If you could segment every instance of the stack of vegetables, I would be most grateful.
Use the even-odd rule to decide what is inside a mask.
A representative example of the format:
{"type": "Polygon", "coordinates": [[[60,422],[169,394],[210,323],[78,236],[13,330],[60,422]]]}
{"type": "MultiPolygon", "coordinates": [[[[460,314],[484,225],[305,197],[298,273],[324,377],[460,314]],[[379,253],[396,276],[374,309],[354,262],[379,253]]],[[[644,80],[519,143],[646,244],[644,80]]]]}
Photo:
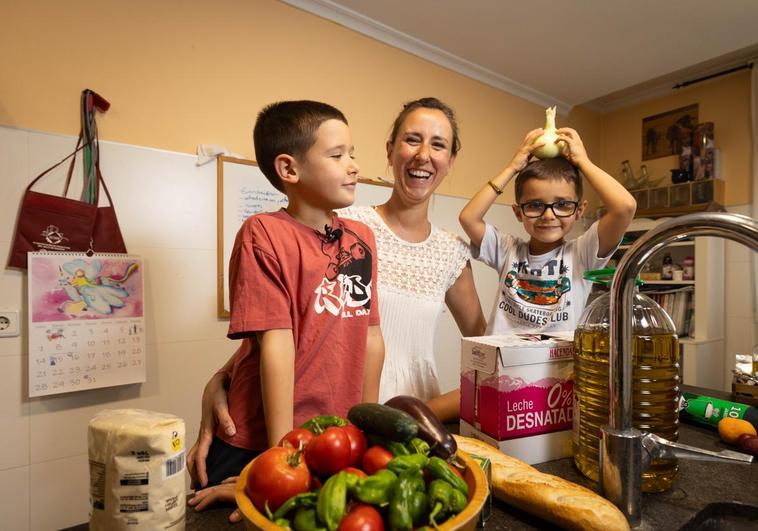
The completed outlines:
{"type": "Polygon", "coordinates": [[[257,509],[279,526],[297,531],[360,531],[432,529],[462,511],[468,505],[468,487],[456,463],[456,442],[423,402],[409,396],[398,396],[384,404],[358,404],[349,410],[348,419],[334,416],[317,416],[285,435],[278,447],[271,448],[256,458],[250,466],[245,491],[257,509]]]}

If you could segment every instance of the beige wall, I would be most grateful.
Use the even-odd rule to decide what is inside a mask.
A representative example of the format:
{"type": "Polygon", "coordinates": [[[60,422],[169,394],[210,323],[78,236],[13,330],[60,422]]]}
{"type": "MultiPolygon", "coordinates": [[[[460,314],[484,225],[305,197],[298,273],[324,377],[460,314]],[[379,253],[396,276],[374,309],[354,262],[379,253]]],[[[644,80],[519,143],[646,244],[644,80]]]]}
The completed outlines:
{"type": "MultiPolygon", "coordinates": [[[[672,93],[667,96],[640,104],[603,116],[602,121],[603,143],[601,164],[612,174],[618,178],[621,174],[621,162],[628,158],[636,174],[640,170],[642,147],[642,118],[695,103],[699,104],[699,122],[714,122],[715,143],[721,154],[721,176],[725,181],[725,205],[739,205],[751,202],[751,149],[752,142],[750,122],[750,71],[746,70],[709,81],[696,84],[672,93]]],[[[670,183],[670,169],[678,167],[678,158],[673,156],[645,161],[651,176],[655,178],[667,176],[666,183],[670,183]]]]}
{"type": "Polygon", "coordinates": [[[393,118],[403,101],[432,94],[451,104],[458,112],[464,146],[454,171],[439,191],[455,195],[468,196],[505,163],[527,130],[544,123],[543,108],[464,77],[342,27],[272,0],[222,0],[211,5],[197,1],[66,3],[51,1],[14,2],[2,0],[4,17],[0,48],[15,51],[2,57],[0,65],[0,124],[71,134],[78,132],[79,92],[89,87],[110,100],[112,109],[97,119],[102,139],[191,153],[199,143],[215,143],[252,158],[251,132],[255,117],[262,106],[277,99],[307,98],[328,101],[343,110],[350,120],[363,176],[372,177],[385,174],[384,142],[393,118]]]}

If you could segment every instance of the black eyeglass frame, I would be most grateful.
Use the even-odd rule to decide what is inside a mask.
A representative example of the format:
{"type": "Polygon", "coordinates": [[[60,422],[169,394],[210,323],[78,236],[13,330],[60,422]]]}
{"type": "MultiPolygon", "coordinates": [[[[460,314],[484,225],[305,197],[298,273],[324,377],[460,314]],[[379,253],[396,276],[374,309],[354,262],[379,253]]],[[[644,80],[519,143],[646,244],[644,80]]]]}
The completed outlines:
{"type": "Polygon", "coordinates": [[[541,217],[545,213],[548,208],[550,208],[556,218],[566,218],[574,215],[578,209],[579,201],[567,200],[560,200],[552,203],[544,203],[537,201],[532,201],[519,204],[519,207],[523,215],[528,218],[535,219],[541,217]],[[571,213],[561,215],[556,212],[554,206],[560,203],[568,203],[573,205],[573,209],[571,213]],[[534,205],[538,204],[542,206],[541,212],[537,215],[530,215],[525,212],[524,207],[530,204],[534,205]]]}

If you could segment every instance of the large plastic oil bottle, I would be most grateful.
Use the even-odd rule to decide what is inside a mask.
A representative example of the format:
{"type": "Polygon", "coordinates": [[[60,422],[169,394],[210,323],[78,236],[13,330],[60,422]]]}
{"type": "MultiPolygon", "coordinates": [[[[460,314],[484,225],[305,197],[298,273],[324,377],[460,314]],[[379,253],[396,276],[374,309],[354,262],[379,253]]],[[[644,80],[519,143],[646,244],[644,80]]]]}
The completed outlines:
{"type": "MultiPolygon", "coordinates": [[[[678,437],[679,345],[673,322],[666,312],[651,298],[637,291],[633,298],[633,426],[642,431],[651,432],[675,442],[678,437]]],[[[573,447],[575,463],[581,472],[594,481],[598,481],[599,469],[599,440],[600,426],[608,424],[609,400],[608,394],[610,294],[608,290],[614,269],[606,269],[586,272],[584,277],[606,287],[605,292],[595,298],[585,310],[577,326],[575,338],[574,372],[575,376],[573,424],[573,447]]],[[[678,469],[676,459],[654,460],[642,477],[642,490],[646,492],[660,492],[670,487],[678,469]]]]}

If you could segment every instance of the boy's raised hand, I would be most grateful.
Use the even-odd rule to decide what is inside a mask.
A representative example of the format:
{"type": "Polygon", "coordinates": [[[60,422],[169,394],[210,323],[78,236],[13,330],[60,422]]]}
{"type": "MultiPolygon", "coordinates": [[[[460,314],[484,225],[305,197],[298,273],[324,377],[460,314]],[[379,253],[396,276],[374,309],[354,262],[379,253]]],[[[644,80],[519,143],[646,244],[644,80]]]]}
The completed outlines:
{"type": "Polygon", "coordinates": [[[585,160],[588,160],[586,149],[577,131],[568,127],[565,127],[556,129],[556,133],[561,140],[565,142],[565,146],[561,154],[570,162],[574,165],[577,166],[585,160]]]}
{"type": "Polygon", "coordinates": [[[513,172],[515,174],[521,171],[528,163],[533,151],[537,148],[543,146],[543,143],[535,143],[535,140],[544,133],[544,129],[538,128],[527,133],[522,143],[517,150],[508,166],[513,172]]]}

